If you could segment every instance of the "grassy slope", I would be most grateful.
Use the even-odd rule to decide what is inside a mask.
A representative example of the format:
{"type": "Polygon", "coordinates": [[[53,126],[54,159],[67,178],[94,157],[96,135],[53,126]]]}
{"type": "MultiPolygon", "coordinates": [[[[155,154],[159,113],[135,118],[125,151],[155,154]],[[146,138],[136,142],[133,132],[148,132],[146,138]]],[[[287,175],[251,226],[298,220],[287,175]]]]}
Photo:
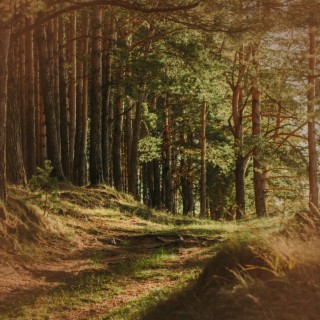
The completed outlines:
{"type": "MultiPolygon", "coordinates": [[[[245,222],[240,224],[204,221],[174,217],[147,209],[134,201],[129,196],[120,194],[109,188],[85,189],[66,187],[59,194],[60,201],[55,209],[56,213],[43,216],[39,200],[26,200],[30,196],[24,190],[12,189],[10,193],[10,207],[6,221],[2,224],[1,243],[6,244],[1,252],[0,259],[7,262],[0,271],[13,270],[0,280],[0,319],[117,319],[136,320],[148,313],[147,319],[169,319],[171,313],[173,319],[179,319],[176,314],[182,314],[181,319],[188,319],[184,312],[188,310],[191,319],[216,319],[203,314],[200,318],[192,317],[206,309],[209,315],[213,311],[206,308],[201,304],[195,305],[185,298],[190,295],[189,286],[194,285],[200,289],[200,280],[196,281],[203,268],[216,253],[225,246],[220,244],[228,239],[234,244],[245,243],[250,239],[255,239],[280,230],[283,221],[278,218],[245,222]],[[172,299],[157,307],[158,303],[166,300],[171,295],[172,299]]],[[[237,281],[228,282],[228,291],[222,301],[233,299],[234,283],[241,293],[241,280],[246,287],[249,281],[238,275],[237,281]]],[[[197,290],[202,301],[210,301],[205,305],[213,305],[206,290],[197,290]]],[[[202,278],[212,278],[212,272],[207,268],[202,278]]],[[[234,252],[230,248],[231,256],[234,252]]]]}
{"type": "Polygon", "coordinates": [[[258,235],[250,239],[237,238],[227,241],[197,279],[181,291],[173,294],[166,300],[148,310],[141,318],[145,320],[254,320],[318,320],[320,316],[320,240],[319,236],[320,224],[320,215],[317,211],[312,217],[305,215],[299,222],[291,221],[284,232],[271,235],[258,235]]]}

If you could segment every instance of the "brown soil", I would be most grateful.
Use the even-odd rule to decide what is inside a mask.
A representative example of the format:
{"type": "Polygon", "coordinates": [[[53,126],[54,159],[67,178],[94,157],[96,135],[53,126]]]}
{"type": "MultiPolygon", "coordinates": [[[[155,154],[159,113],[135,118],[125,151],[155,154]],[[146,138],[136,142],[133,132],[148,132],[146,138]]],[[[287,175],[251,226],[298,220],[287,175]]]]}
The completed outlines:
{"type": "MultiPolygon", "coordinates": [[[[55,236],[44,240],[40,243],[24,245],[16,250],[0,250],[0,319],[6,314],[6,319],[15,319],[14,313],[24,305],[32,306],[41,297],[60,287],[70,286],[86,275],[117,271],[119,265],[142,257],[146,257],[160,248],[171,248],[177,253],[177,258],[167,263],[166,267],[173,270],[183,272],[187,265],[203,265],[208,256],[204,254],[206,248],[220,239],[198,238],[190,235],[168,234],[158,233],[144,234],[143,231],[147,223],[140,219],[132,217],[110,219],[101,217],[89,207],[79,214],[80,219],[76,217],[67,217],[49,216],[48,218],[53,226],[57,223],[57,219],[64,224],[62,234],[71,233],[68,240],[62,236],[55,236]],[[100,263],[93,263],[98,256],[100,263]],[[126,243],[130,243],[130,248],[126,247],[126,243]]],[[[177,285],[174,280],[161,281],[161,283],[153,279],[139,279],[123,276],[122,282],[124,291],[108,299],[86,303],[66,313],[63,317],[59,314],[52,313],[48,319],[95,319],[98,315],[103,315],[118,307],[124,306],[130,301],[156,288],[163,287],[169,288],[177,285]]]]}

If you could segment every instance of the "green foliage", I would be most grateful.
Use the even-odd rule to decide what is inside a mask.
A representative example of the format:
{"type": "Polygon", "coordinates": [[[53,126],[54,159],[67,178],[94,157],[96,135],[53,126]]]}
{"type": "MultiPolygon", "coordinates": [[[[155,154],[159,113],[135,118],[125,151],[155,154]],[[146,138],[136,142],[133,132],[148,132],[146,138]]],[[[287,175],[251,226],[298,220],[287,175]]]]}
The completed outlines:
{"type": "Polygon", "coordinates": [[[162,141],[160,138],[149,136],[146,137],[140,140],[139,146],[140,158],[140,162],[145,163],[149,162],[155,159],[159,159],[161,156],[161,147],[162,141]]]}
{"type": "Polygon", "coordinates": [[[58,202],[59,202],[58,197],[58,182],[56,177],[52,176],[52,172],[53,168],[50,161],[46,160],[44,168],[37,168],[36,173],[30,180],[30,188],[34,193],[36,198],[40,199],[41,205],[43,206],[45,214],[52,210],[56,210],[58,202]]]}

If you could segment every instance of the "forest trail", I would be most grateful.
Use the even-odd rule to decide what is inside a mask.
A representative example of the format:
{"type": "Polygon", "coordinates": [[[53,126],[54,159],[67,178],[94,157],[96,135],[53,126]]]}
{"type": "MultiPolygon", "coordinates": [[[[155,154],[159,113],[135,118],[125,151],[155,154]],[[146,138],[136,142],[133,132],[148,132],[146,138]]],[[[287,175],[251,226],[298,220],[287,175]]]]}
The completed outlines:
{"type": "Polygon", "coordinates": [[[0,271],[2,275],[0,282],[0,319],[129,319],[127,308],[131,308],[129,314],[140,312],[145,300],[156,300],[163,294],[182,286],[199,273],[207,261],[213,254],[214,245],[221,242],[223,238],[218,232],[201,225],[192,226],[189,221],[177,220],[178,225],[157,223],[140,218],[125,210],[128,206],[120,204],[111,208],[92,205],[91,207],[84,206],[82,197],[78,195],[77,201],[71,196],[77,193],[70,193],[63,204],[64,215],[50,215],[46,218],[49,226],[59,229],[59,236],[56,232],[51,237],[33,245],[27,245],[17,251],[1,252],[0,258],[1,262],[0,271]],[[74,211],[71,215],[70,207],[74,211]],[[122,312],[127,313],[123,317],[122,312]]]}

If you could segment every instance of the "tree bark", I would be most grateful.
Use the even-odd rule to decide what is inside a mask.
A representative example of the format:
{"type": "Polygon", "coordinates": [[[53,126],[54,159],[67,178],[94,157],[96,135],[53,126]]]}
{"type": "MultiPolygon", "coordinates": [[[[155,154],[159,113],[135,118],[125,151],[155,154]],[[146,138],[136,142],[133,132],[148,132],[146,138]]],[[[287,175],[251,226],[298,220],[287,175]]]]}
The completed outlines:
{"type": "Polygon", "coordinates": [[[59,72],[60,68],[59,63],[59,20],[54,18],[52,28],[53,26],[53,31],[52,29],[53,35],[52,39],[53,41],[53,59],[52,63],[53,71],[53,79],[54,95],[54,99],[56,116],[56,120],[58,139],[60,151],[61,149],[61,125],[60,121],[61,119],[61,115],[60,110],[61,112],[60,101],[60,81],[59,72]]]}
{"type": "Polygon", "coordinates": [[[12,42],[9,49],[8,68],[8,91],[7,132],[6,159],[7,157],[7,174],[8,182],[17,185],[26,186],[27,183],[22,148],[22,136],[21,129],[20,108],[18,98],[18,82],[17,71],[18,52],[17,47],[12,42]]]}
{"type": "Polygon", "coordinates": [[[158,209],[159,209],[162,207],[161,198],[161,179],[160,168],[160,164],[158,159],[154,159],[156,160],[153,160],[153,164],[154,170],[153,169],[154,175],[154,187],[153,206],[158,209]]]}
{"type": "Polygon", "coordinates": [[[127,171],[128,193],[132,193],[130,191],[130,182],[129,182],[131,178],[131,164],[132,144],[133,131],[132,124],[132,112],[131,108],[133,107],[133,103],[129,98],[128,101],[127,108],[130,109],[126,112],[125,129],[125,138],[124,136],[126,147],[126,163],[127,171]]]}
{"type": "Polygon", "coordinates": [[[110,16],[106,21],[106,25],[107,39],[105,40],[104,51],[104,67],[103,82],[104,80],[103,89],[103,108],[102,131],[102,145],[103,167],[104,179],[107,184],[111,184],[110,168],[111,156],[111,145],[112,147],[110,136],[112,131],[111,127],[112,111],[111,95],[112,91],[112,50],[114,46],[115,31],[114,28],[114,19],[112,15],[108,12],[110,16]]]}
{"type": "Polygon", "coordinates": [[[112,150],[113,156],[112,160],[113,170],[113,180],[114,186],[118,191],[122,191],[122,184],[121,161],[121,144],[123,116],[123,101],[124,91],[123,84],[125,73],[124,67],[125,66],[121,65],[119,70],[117,90],[115,105],[114,116],[114,122],[113,145],[113,152],[112,150]]]}
{"type": "Polygon", "coordinates": [[[206,112],[207,114],[206,102],[204,98],[203,100],[202,106],[201,121],[201,168],[200,189],[200,217],[205,218],[207,218],[207,214],[206,195],[206,112]]]}
{"type": "MultiPolygon", "coordinates": [[[[27,152],[28,154],[27,147],[27,129],[28,125],[26,119],[27,109],[26,74],[26,38],[23,34],[19,39],[19,54],[18,52],[19,59],[17,60],[19,67],[19,77],[17,80],[17,85],[19,82],[19,89],[18,93],[20,98],[19,100],[20,106],[20,117],[22,137],[22,146],[24,162],[26,165],[27,161],[27,152]]],[[[20,23],[20,28],[23,29],[26,27],[26,23],[25,18],[21,18],[20,23]]]]}
{"type": "MultiPolygon", "coordinates": [[[[180,170],[181,180],[181,188],[183,209],[183,213],[184,215],[193,214],[194,210],[193,186],[192,171],[192,161],[189,157],[185,155],[185,153],[184,149],[182,149],[181,154],[180,170]]],[[[192,134],[188,134],[188,142],[192,141],[192,134]]],[[[181,142],[182,146],[186,143],[185,142],[183,135],[181,138],[181,142]]]]}
{"type": "Polygon", "coordinates": [[[67,87],[65,66],[66,64],[66,53],[64,47],[65,38],[64,23],[61,18],[59,21],[58,33],[59,47],[59,91],[60,117],[60,130],[61,148],[61,152],[63,171],[66,178],[70,178],[69,146],[69,136],[68,121],[69,115],[67,95],[67,87]]]}
{"type": "Polygon", "coordinates": [[[80,60],[77,65],[79,78],[77,86],[77,118],[75,147],[74,168],[74,181],[81,186],[87,184],[87,152],[88,116],[88,62],[87,58],[89,49],[89,42],[88,38],[89,26],[89,19],[87,11],[83,11],[81,17],[81,35],[83,38],[79,44],[79,50],[80,60]]]}
{"type": "Polygon", "coordinates": [[[76,55],[77,53],[76,39],[77,17],[77,13],[73,12],[70,16],[69,34],[69,41],[70,41],[68,53],[69,53],[69,63],[70,67],[69,76],[68,92],[69,98],[69,151],[69,159],[70,177],[73,181],[72,173],[73,175],[74,156],[75,148],[76,123],[76,112],[77,103],[76,98],[77,74],[77,59],[76,55]]]}
{"type": "MultiPolygon", "coordinates": [[[[267,214],[266,201],[265,180],[263,172],[263,167],[261,163],[262,152],[261,148],[259,144],[254,147],[253,152],[253,159],[254,181],[254,189],[255,201],[256,215],[259,217],[265,217],[267,214]]],[[[261,94],[259,90],[259,81],[258,77],[259,69],[258,61],[256,55],[256,48],[253,48],[253,61],[255,68],[256,75],[254,76],[253,83],[251,90],[252,100],[252,132],[254,139],[258,140],[261,136],[261,94]]],[[[257,140],[256,143],[260,143],[257,140]]]]}
{"type": "Polygon", "coordinates": [[[236,219],[239,220],[245,217],[245,166],[244,159],[241,154],[237,154],[236,157],[235,177],[236,199],[236,219]]]}
{"type": "Polygon", "coordinates": [[[315,113],[315,102],[316,70],[317,40],[316,31],[316,27],[310,26],[309,29],[309,64],[308,87],[307,93],[308,105],[308,139],[309,161],[309,201],[313,206],[318,207],[319,200],[318,197],[319,189],[318,191],[317,164],[317,155],[316,136],[315,113]]]}
{"type": "Polygon", "coordinates": [[[139,91],[139,99],[136,105],[136,112],[135,116],[133,133],[132,140],[132,145],[131,149],[129,177],[128,181],[129,185],[129,193],[133,195],[136,200],[138,197],[138,192],[137,188],[138,180],[138,167],[139,163],[138,154],[139,142],[141,130],[142,112],[142,105],[144,100],[145,92],[145,88],[142,84],[139,91]]]}
{"type": "MultiPolygon", "coordinates": [[[[26,74],[26,91],[27,95],[26,100],[27,105],[26,110],[26,120],[27,124],[26,133],[26,169],[28,180],[35,174],[36,168],[36,156],[37,152],[36,149],[35,114],[36,110],[35,101],[35,86],[34,63],[34,45],[33,32],[28,32],[26,35],[26,74]]],[[[26,23],[27,27],[31,25],[31,19],[27,19],[26,23]]]]}
{"type": "Polygon", "coordinates": [[[59,145],[56,124],[56,119],[54,101],[53,88],[52,79],[50,73],[50,64],[47,43],[45,28],[42,26],[37,29],[36,35],[36,39],[38,48],[39,55],[39,59],[40,79],[42,95],[43,95],[45,116],[46,120],[47,140],[47,148],[48,158],[51,162],[53,167],[53,173],[58,179],[63,180],[64,176],[61,161],[61,151],[59,145]]]}
{"type": "Polygon", "coordinates": [[[36,115],[36,133],[37,155],[37,165],[43,168],[45,164],[45,160],[47,159],[46,142],[46,133],[45,118],[43,102],[43,98],[41,94],[40,86],[39,57],[38,50],[34,50],[34,63],[35,85],[35,93],[36,115]]]}
{"type": "Polygon", "coordinates": [[[8,54],[10,42],[11,34],[11,29],[1,25],[0,32],[0,62],[1,60],[0,69],[0,199],[6,206],[7,200],[7,191],[6,168],[6,134],[7,112],[7,108],[8,82],[7,84],[8,76],[8,54]]]}
{"type": "Polygon", "coordinates": [[[92,75],[91,94],[90,139],[90,181],[92,185],[97,185],[103,183],[102,148],[102,97],[102,44],[101,40],[102,36],[101,32],[102,14],[102,10],[98,7],[93,8],[92,21],[92,61],[91,66],[92,75]]]}
{"type": "Polygon", "coordinates": [[[171,133],[170,120],[169,103],[167,95],[165,99],[164,112],[165,119],[164,138],[164,148],[165,150],[164,154],[163,175],[163,189],[164,203],[165,207],[169,212],[173,213],[173,200],[172,183],[171,160],[172,155],[171,148],[171,133]]]}

